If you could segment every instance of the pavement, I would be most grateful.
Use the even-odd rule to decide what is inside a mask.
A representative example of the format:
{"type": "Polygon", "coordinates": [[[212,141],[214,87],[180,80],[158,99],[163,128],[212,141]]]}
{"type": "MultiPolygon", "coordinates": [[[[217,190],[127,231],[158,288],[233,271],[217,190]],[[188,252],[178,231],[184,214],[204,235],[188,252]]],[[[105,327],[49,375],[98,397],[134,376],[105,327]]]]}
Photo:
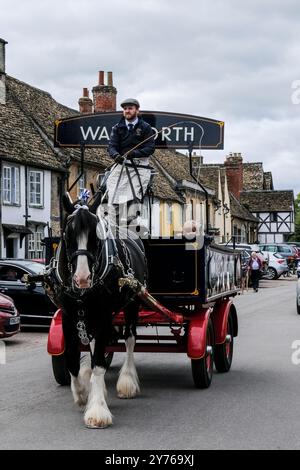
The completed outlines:
{"type": "Polygon", "coordinates": [[[296,312],[296,277],[262,282],[258,294],[250,290],[235,299],[239,320],[239,335],[234,344],[234,357],[231,371],[226,374],[215,373],[211,387],[206,390],[194,389],[189,359],[183,354],[135,354],[141,385],[141,395],[133,400],[121,400],[117,398],[115,388],[118,372],[122,364],[123,354],[115,354],[112,364],[106,376],[109,406],[114,416],[114,425],[104,430],[89,430],[84,427],[82,413],[73,405],[70,389],[56,385],[52,375],[51,360],[46,351],[47,334],[43,332],[25,331],[6,341],[6,365],[0,365],[0,449],[150,449],[166,450],[225,449],[300,449],[300,359],[300,322],[300,317],[296,312]],[[299,349],[299,355],[292,347],[294,343],[299,349]]]}

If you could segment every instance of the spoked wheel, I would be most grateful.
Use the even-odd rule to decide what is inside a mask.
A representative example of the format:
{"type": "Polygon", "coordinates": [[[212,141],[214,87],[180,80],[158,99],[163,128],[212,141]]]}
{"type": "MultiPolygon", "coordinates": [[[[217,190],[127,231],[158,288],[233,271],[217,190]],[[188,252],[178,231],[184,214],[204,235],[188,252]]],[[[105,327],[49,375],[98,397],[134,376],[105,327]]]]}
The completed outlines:
{"type": "Polygon", "coordinates": [[[234,338],[233,333],[234,333],[233,328],[233,323],[232,316],[229,314],[227,322],[227,331],[226,336],[225,343],[219,345],[215,345],[214,352],[214,358],[215,366],[218,372],[224,373],[229,371],[231,367],[233,355],[234,338]]]}
{"type": "Polygon", "coordinates": [[[214,335],[213,326],[211,320],[209,320],[206,335],[206,348],[204,357],[200,359],[192,359],[191,362],[192,369],[192,373],[194,384],[197,388],[204,389],[209,387],[211,383],[212,379],[213,369],[213,353],[214,335]]]}

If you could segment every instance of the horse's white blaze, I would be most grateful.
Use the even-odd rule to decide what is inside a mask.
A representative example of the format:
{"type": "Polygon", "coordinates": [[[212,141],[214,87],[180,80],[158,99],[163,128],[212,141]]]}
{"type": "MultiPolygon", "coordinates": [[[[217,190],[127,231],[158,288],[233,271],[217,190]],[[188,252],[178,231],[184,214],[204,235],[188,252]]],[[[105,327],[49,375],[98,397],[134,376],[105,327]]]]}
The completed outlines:
{"type": "MultiPolygon", "coordinates": [[[[80,255],[77,257],[76,270],[74,275],[74,279],[79,288],[86,288],[90,286],[90,278],[91,274],[88,263],[88,259],[86,255],[80,255]]],[[[87,241],[88,243],[87,233],[83,233],[78,237],[77,242],[78,246],[78,250],[87,250],[87,241]]]]}
{"type": "Polygon", "coordinates": [[[105,397],[107,393],[105,383],[105,378],[104,378],[106,370],[101,367],[95,367],[92,372],[90,383],[91,383],[91,387],[88,399],[88,403],[84,417],[84,421],[87,427],[104,427],[108,426],[112,424],[112,416],[108,408],[105,397]]]}
{"type": "Polygon", "coordinates": [[[135,336],[130,336],[126,341],[126,356],[125,361],[120,371],[119,378],[117,384],[117,392],[119,398],[132,398],[136,396],[140,391],[139,385],[139,381],[134,361],[134,356],[133,354],[135,342],[135,336]]]}

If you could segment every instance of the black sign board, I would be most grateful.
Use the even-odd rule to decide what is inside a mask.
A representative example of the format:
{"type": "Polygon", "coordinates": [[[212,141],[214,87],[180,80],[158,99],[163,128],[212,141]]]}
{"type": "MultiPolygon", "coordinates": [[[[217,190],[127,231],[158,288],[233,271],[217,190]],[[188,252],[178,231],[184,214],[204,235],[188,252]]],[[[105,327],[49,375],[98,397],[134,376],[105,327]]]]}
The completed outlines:
{"type": "MultiPolygon", "coordinates": [[[[145,121],[149,123],[157,134],[155,138],[157,148],[188,148],[191,142],[196,150],[198,148],[205,149],[223,149],[224,143],[224,122],[207,118],[190,115],[153,111],[141,111],[140,114],[145,121]]],[[[107,147],[112,127],[122,118],[122,112],[109,112],[75,116],[63,119],[57,119],[55,122],[54,143],[56,147],[78,147],[83,144],[87,147],[107,147]]]]}

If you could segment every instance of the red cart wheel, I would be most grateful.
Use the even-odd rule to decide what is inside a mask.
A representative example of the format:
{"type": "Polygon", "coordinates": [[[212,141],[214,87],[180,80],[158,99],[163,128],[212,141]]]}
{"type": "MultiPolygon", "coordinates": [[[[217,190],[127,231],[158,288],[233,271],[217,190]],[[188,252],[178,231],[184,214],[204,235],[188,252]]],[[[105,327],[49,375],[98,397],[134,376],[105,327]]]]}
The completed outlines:
{"type": "Polygon", "coordinates": [[[233,322],[231,314],[229,314],[227,322],[227,330],[225,342],[223,344],[215,345],[214,352],[214,360],[216,369],[218,372],[225,373],[229,371],[231,367],[233,356],[234,337],[233,322]]]}
{"type": "Polygon", "coordinates": [[[53,374],[56,381],[59,385],[65,386],[70,385],[71,381],[70,373],[69,372],[66,365],[66,361],[65,354],[63,354],[56,356],[52,356],[52,364],[53,374]]]}
{"type": "Polygon", "coordinates": [[[204,389],[209,387],[211,383],[212,379],[213,369],[213,353],[214,335],[213,326],[211,320],[209,320],[207,328],[206,337],[206,351],[204,357],[200,359],[192,359],[191,362],[192,369],[192,373],[194,384],[197,388],[204,389]]]}

